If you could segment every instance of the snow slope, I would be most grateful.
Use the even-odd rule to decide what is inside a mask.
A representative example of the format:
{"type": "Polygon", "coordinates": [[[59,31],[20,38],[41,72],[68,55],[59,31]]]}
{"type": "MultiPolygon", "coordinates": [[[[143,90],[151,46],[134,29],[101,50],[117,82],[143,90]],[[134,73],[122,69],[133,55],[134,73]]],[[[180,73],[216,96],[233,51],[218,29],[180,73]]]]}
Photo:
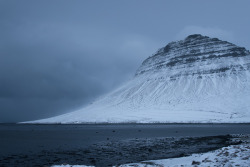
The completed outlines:
{"type": "Polygon", "coordinates": [[[171,43],[160,49],[152,56],[145,60],[136,72],[135,77],[116,90],[97,100],[92,104],[77,111],[46,119],[28,122],[29,123],[171,123],[175,122],[182,123],[229,123],[250,122],[250,52],[243,47],[239,47],[231,43],[217,39],[196,34],[189,36],[183,40],[171,43]]]}

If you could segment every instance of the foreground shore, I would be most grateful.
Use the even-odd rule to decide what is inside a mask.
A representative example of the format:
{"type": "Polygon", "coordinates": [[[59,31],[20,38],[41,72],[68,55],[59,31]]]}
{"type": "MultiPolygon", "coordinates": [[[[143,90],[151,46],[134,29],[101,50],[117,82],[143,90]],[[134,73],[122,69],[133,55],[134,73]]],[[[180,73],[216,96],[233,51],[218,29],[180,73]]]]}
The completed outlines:
{"type": "MultiPolygon", "coordinates": [[[[193,154],[189,156],[177,158],[174,158],[158,160],[145,161],[138,163],[125,164],[121,165],[113,166],[116,167],[186,167],[197,166],[202,167],[213,166],[218,167],[222,166],[231,167],[237,166],[244,167],[249,167],[250,157],[250,144],[245,143],[243,144],[230,146],[221,148],[214,151],[206,152],[208,153],[193,154]]],[[[89,167],[91,166],[81,165],[71,165],[65,164],[63,165],[54,165],[51,167],[89,167]]]]}
{"type": "Polygon", "coordinates": [[[204,153],[233,145],[241,144],[241,140],[238,140],[239,137],[227,134],[242,134],[247,135],[250,130],[249,125],[245,124],[186,124],[150,125],[146,124],[144,125],[131,124],[127,125],[0,125],[0,148],[0,166],[47,166],[67,164],[78,165],[76,164],[100,167],[122,165],[132,163],[138,163],[147,160],[155,160],[186,157],[195,154],[204,153]]]}

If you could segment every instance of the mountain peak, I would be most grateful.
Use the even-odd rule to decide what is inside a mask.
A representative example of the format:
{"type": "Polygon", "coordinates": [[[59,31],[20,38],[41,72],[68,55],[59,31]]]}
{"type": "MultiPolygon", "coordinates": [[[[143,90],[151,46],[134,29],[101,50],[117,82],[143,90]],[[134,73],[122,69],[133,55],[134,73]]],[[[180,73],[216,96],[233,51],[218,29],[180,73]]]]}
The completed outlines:
{"type": "Polygon", "coordinates": [[[198,39],[205,38],[209,38],[209,37],[201,35],[202,34],[193,34],[188,36],[184,39],[187,40],[198,39]]]}
{"type": "Polygon", "coordinates": [[[193,34],[188,36],[183,40],[177,41],[173,41],[169,43],[164,47],[159,49],[156,53],[155,55],[157,55],[165,52],[165,53],[171,50],[171,48],[173,49],[177,47],[179,47],[179,45],[187,46],[196,44],[201,43],[208,43],[214,41],[212,42],[217,42],[226,43],[232,45],[234,44],[228,43],[230,42],[220,40],[217,38],[213,38],[199,34],[193,34]]]}
{"type": "Polygon", "coordinates": [[[136,76],[144,74],[147,74],[165,71],[168,77],[175,76],[189,75],[207,73],[211,74],[216,72],[237,71],[237,68],[244,69],[249,67],[242,67],[242,62],[240,59],[250,54],[245,48],[237,46],[229,42],[220,40],[217,38],[212,38],[198,34],[194,34],[190,35],[183,40],[174,42],[171,42],[164,47],[158,50],[154,55],[150,57],[145,60],[137,71],[136,76]]]}

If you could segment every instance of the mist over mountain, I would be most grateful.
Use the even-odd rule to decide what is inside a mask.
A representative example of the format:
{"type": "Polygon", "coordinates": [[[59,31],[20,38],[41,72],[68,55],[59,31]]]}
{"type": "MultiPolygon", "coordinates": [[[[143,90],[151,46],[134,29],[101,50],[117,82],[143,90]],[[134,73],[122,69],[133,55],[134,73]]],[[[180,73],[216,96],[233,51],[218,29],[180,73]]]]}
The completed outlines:
{"type": "Polygon", "coordinates": [[[90,105],[77,111],[51,118],[35,121],[32,123],[122,123],[126,122],[147,123],[170,123],[175,122],[184,123],[197,122],[201,123],[214,122],[225,122],[230,123],[249,122],[250,118],[250,52],[243,47],[236,46],[235,44],[215,38],[212,38],[198,34],[194,34],[187,37],[183,40],[172,42],[161,48],[152,56],[147,58],[138,69],[135,74],[134,78],[110,93],[100,98],[90,105]]]}

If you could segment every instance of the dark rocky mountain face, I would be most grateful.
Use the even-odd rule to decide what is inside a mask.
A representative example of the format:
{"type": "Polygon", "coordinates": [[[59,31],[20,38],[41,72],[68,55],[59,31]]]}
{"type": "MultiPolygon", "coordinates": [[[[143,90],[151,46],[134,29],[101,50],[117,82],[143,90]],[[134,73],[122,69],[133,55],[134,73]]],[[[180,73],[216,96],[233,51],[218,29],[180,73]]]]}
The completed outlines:
{"type": "Polygon", "coordinates": [[[229,74],[236,73],[250,69],[250,60],[249,62],[250,52],[243,47],[239,47],[231,43],[214,38],[210,38],[199,34],[189,36],[183,40],[175,42],[172,42],[160,49],[152,56],[146,59],[136,73],[136,76],[152,72],[162,71],[166,71],[166,76],[171,77],[177,78],[177,76],[186,75],[196,75],[200,78],[204,74],[210,74],[219,73],[219,75],[225,75],[229,74]]]}

